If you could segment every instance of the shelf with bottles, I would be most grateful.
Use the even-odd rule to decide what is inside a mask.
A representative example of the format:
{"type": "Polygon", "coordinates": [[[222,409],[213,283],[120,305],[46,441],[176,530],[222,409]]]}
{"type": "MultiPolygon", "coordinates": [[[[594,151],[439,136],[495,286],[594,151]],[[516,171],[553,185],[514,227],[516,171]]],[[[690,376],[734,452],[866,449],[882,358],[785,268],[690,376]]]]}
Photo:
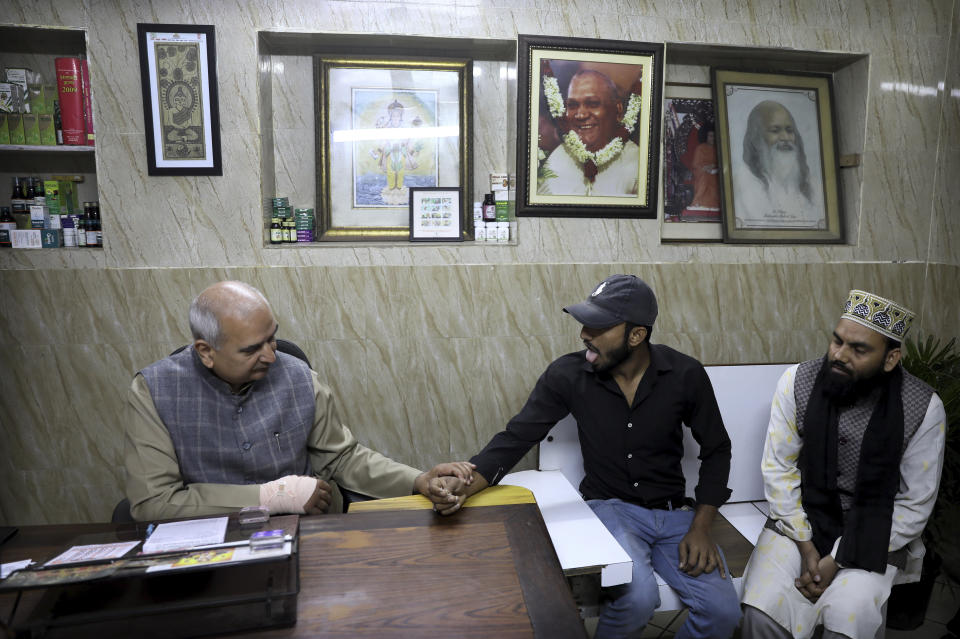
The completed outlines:
{"type": "Polygon", "coordinates": [[[24,249],[85,247],[90,248],[102,248],[103,240],[98,201],[81,201],[79,185],[83,176],[55,176],[52,180],[35,177],[13,177],[9,206],[0,206],[0,247],[20,248],[24,249]]]}

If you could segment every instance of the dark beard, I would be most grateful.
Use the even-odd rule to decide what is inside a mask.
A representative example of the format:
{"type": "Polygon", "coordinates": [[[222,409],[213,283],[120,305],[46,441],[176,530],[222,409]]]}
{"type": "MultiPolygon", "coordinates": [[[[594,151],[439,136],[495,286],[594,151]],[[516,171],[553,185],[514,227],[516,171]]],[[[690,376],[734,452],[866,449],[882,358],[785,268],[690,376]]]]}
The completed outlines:
{"type": "Polygon", "coordinates": [[[869,395],[879,386],[886,383],[887,373],[883,373],[882,364],[876,371],[866,378],[855,379],[852,375],[840,373],[834,371],[828,356],[824,363],[825,374],[823,378],[822,391],[830,400],[839,405],[851,405],[861,398],[869,395]]]}
{"type": "Polygon", "coordinates": [[[624,361],[630,356],[631,352],[628,342],[629,336],[625,334],[622,344],[615,350],[607,354],[608,363],[598,367],[596,363],[592,364],[595,373],[607,373],[624,361]]]}

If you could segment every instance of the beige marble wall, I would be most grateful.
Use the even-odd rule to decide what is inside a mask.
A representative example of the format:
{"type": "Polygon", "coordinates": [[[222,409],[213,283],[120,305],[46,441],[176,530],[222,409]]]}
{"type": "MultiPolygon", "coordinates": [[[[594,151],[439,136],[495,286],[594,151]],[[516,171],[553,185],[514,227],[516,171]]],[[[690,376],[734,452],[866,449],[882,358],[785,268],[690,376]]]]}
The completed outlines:
{"type": "MultiPolygon", "coordinates": [[[[875,288],[921,311],[920,330],[959,336],[960,217],[956,211],[960,165],[960,10],[955,0],[876,3],[869,0],[640,0],[502,0],[328,1],[304,0],[139,2],[118,0],[12,0],[0,19],[9,23],[71,26],[86,28],[98,132],[97,169],[106,248],[102,251],[1,251],[0,263],[0,523],[106,520],[122,489],[123,394],[133,372],[188,340],[184,313],[189,299],[206,284],[227,276],[260,285],[275,305],[283,335],[299,342],[336,391],[347,419],[363,441],[403,461],[419,465],[471,454],[518,408],[547,361],[577,346],[577,328],[559,308],[580,298],[610,271],[636,272],[650,281],[661,298],[662,315],[653,337],[712,363],[792,361],[819,354],[849,287],[875,288]],[[844,51],[870,54],[863,129],[849,139],[862,142],[860,208],[850,211],[853,233],[847,246],[783,246],[661,245],[656,220],[523,218],[516,246],[450,246],[368,245],[275,249],[264,247],[261,199],[288,186],[309,201],[312,177],[289,150],[312,128],[312,119],[289,109],[285,126],[261,130],[262,83],[255,34],[260,30],[512,38],[518,33],[844,51]],[[136,22],[216,24],[224,177],[147,177],[136,36],[136,22]],[[284,151],[260,157],[263,135],[284,151]]],[[[496,123],[508,98],[491,95],[490,118],[474,132],[494,162],[505,142],[496,123]]],[[[273,72],[275,113],[305,91],[273,72]]],[[[290,71],[310,71],[290,60],[290,71]]]]}

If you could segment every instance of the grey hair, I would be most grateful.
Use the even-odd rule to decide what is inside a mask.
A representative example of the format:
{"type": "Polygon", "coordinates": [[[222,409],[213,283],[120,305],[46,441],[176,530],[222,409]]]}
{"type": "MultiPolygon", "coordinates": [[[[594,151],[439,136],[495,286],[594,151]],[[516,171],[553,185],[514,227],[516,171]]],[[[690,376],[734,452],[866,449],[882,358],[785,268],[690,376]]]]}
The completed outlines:
{"type": "Polygon", "coordinates": [[[201,294],[196,297],[191,304],[189,311],[189,322],[192,335],[194,340],[203,340],[210,344],[215,350],[219,350],[221,343],[221,324],[219,318],[212,307],[211,300],[201,294]]]}
{"type": "Polygon", "coordinates": [[[189,311],[189,322],[193,340],[205,340],[217,351],[221,347],[223,338],[221,319],[223,315],[243,316],[261,305],[265,305],[269,308],[269,303],[261,291],[245,283],[237,281],[225,281],[213,285],[202,292],[192,301],[189,311]]]}

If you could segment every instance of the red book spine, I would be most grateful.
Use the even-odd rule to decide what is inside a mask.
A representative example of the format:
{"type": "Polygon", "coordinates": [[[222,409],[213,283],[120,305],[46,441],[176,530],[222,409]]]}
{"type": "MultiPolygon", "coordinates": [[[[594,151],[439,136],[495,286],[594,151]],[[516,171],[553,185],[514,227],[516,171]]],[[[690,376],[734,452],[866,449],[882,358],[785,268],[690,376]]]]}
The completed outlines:
{"type": "Polygon", "coordinates": [[[81,84],[83,99],[83,105],[85,121],[86,139],[86,144],[91,146],[95,145],[95,140],[92,109],[92,100],[88,64],[84,58],[81,62],[81,84]]]}
{"type": "Polygon", "coordinates": [[[87,144],[83,107],[83,100],[81,80],[81,60],[77,58],[55,58],[55,65],[64,145],[83,145],[87,144]]]}

